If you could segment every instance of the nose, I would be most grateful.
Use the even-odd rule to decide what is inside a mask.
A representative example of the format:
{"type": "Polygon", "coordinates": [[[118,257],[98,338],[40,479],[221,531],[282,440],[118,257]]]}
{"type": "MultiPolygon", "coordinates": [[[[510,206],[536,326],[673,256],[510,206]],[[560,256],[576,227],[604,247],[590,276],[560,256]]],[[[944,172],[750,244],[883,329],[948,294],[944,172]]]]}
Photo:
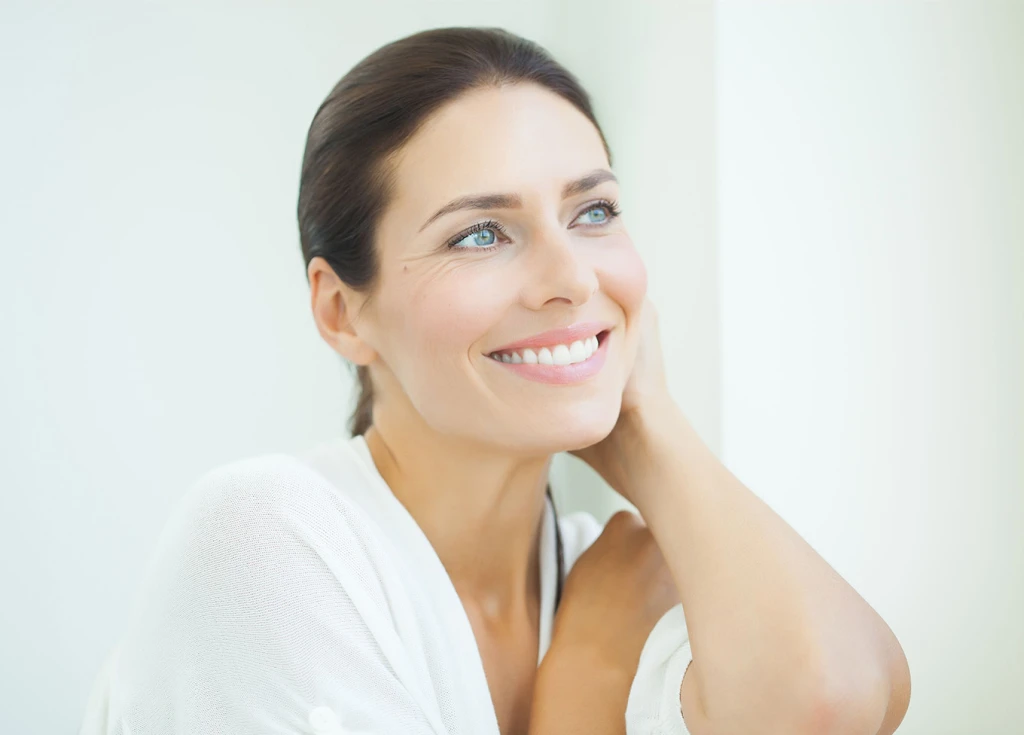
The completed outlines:
{"type": "Polygon", "coordinates": [[[598,276],[586,253],[587,241],[576,242],[570,234],[562,232],[545,232],[530,244],[526,267],[526,281],[522,294],[523,304],[536,311],[551,302],[561,302],[573,306],[584,305],[599,288],[598,276]]]}

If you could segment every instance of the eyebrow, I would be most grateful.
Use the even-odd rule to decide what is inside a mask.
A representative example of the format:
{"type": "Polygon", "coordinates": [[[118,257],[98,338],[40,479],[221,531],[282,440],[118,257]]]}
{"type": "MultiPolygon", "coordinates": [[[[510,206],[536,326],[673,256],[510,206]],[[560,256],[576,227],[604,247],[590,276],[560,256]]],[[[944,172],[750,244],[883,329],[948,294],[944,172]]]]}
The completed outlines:
{"type": "MultiPolygon", "coordinates": [[[[433,222],[444,215],[463,209],[479,209],[522,208],[522,199],[518,194],[502,193],[470,195],[457,198],[442,207],[421,226],[420,233],[433,222]]],[[[568,182],[562,189],[562,198],[565,199],[594,188],[605,181],[618,181],[615,175],[607,169],[597,169],[579,178],[568,182]]]]}

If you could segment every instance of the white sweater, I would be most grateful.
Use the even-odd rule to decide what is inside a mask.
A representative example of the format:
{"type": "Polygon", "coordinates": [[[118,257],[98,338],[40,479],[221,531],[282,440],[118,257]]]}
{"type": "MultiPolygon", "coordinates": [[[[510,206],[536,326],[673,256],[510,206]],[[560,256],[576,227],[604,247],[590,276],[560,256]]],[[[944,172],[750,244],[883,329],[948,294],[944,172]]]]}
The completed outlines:
{"type": "MultiPolygon", "coordinates": [[[[473,629],[448,574],[425,535],[379,474],[363,436],[334,438],[297,455],[271,454],[231,462],[205,474],[177,505],[160,538],[126,630],[96,682],[82,730],[83,735],[248,735],[277,733],[419,735],[499,735],[498,724],[473,629]]],[[[691,654],[681,604],[659,619],[643,649],[625,713],[627,735],[685,735],[678,690],[691,654]]],[[[548,502],[540,545],[541,601],[539,664],[550,643],[557,573],[553,510],[548,502]]],[[[559,518],[566,571],[602,531],[599,522],[581,510],[559,518]]]]}

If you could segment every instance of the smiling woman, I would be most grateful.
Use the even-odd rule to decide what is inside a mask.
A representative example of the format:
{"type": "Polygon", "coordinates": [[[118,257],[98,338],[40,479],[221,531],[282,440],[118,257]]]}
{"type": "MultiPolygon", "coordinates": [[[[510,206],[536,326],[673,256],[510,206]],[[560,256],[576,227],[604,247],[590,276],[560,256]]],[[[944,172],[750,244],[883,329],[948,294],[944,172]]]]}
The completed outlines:
{"type": "Polygon", "coordinates": [[[614,429],[636,355],[648,277],[624,224],[610,151],[579,81],[535,43],[497,28],[441,28],[402,38],[371,53],[341,79],[316,112],[305,143],[297,215],[313,315],[322,338],[357,371],[359,392],[348,436],[326,440],[305,452],[248,458],[227,464],[199,479],[167,525],[132,622],[99,683],[85,732],[241,733],[274,732],[522,735],[566,732],[686,733],[678,695],[690,654],[681,605],[663,558],[636,514],[620,513],[603,528],[587,511],[556,515],[547,476],[553,454],[595,445],[614,429]]]}
{"type": "Polygon", "coordinates": [[[361,60],[333,89],[315,114],[305,143],[297,215],[313,316],[323,341],[356,369],[360,393],[348,436],[331,438],[301,453],[248,457],[201,477],[166,527],[130,629],[113,659],[89,733],[401,733],[405,735],[543,735],[568,732],[680,735],[687,733],[891,733],[906,711],[910,678],[900,646],[880,618],[818,555],[718,462],[675,406],[667,389],[645,268],[627,231],[607,144],[579,82],[536,44],[498,28],[442,28],[396,40],[361,60]],[[552,455],[567,450],[588,463],[640,511],[616,513],[603,527],[584,510],[557,517],[547,481],[552,455]]]}
{"type": "MultiPolygon", "coordinates": [[[[355,71],[335,88],[314,119],[307,147],[298,213],[312,304],[322,338],[357,368],[360,396],[350,429],[361,435],[388,485],[424,529],[459,592],[460,606],[470,620],[474,647],[480,650],[495,717],[502,733],[525,732],[535,704],[537,666],[521,656],[547,622],[528,572],[551,455],[597,443],[613,429],[636,351],[639,317],[646,292],[646,272],[624,225],[610,152],[585,93],[573,76],[530,41],[496,29],[444,29],[426,32],[381,49],[365,61],[377,74],[355,71]]],[[[627,704],[641,652],[656,622],[678,601],[639,586],[636,606],[641,610],[650,594],[654,616],[632,615],[607,624],[637,633],[622,653],[601,652],[624,681],[611,694],[588,677],[575,679],[575,711],[559,712],[554,727],[561,731],[576,718],[600,717],[609,731],[657,726],[683,733],[678,692],[682,671],[675,671],[674,695],[661,684],[635,689],[629,713],[627,704]]],[[[666,618],[645,668],[689,661],[681,609],[666,618]]],[[[601,530],[589,515],[566,517],[567,536],[588,547],[601,530]]],[[[561,629],[584,624],[586,617],[561,616],[561,629]]],[[[563,678],[551,684],[567,703],[563,678]]],[[[544,722],[534,720],[531,732],[543,732],[544,722]]],[[[569,549],[569,567],[582,549],[569,549]]]]}

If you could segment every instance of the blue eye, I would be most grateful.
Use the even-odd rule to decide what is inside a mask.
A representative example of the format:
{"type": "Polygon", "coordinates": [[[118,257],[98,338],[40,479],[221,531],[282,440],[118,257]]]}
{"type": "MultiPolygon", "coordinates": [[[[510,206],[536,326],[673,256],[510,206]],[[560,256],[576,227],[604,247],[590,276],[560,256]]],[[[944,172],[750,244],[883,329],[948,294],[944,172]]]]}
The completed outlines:
{"type": "Polygon", "coordinates": [[[453,250],[493,250],[497,248],[498,232],[505,234],[505,228],[493,220],[488,220],[484,222],[478,222],[465,231],[458,234],[444,245],[453,250]],[[463,246],[468,240],[469,245],[463,246]]]}
{"type": "Polygon", "coordinates": [[[581,217],[596,211],[604,211],[603,217],[597,221],[593,221],[584,224],[598,226],[607,224],[621,214],[616,202],[612,201],[603,200],[593,204],[579,216],[581,217]]]}
{"type": "MultiPolygon", "coordinates": [[[[589,214],[596,211],[602,211],[607,209],[607,207],[603,206],[595,206],[583,213],[585,215],[589,214]]],[[[602,224],[606,221],[611,217],[610,213],[606,213],[604,216],[606,218],[592,224],[602,224]]]]}
{"type": "MultiPolygon", "coordinates": [[[[475,225],[446,243],[448,249],[456,249],[486,251],[493,250],[498,247],[497,241],[499,233],[507,238],[507,233],[501,225],[493,220],[489,220],[475,225]],[[460,244],[468,240],[471,244],[465,246],[460,244]]],[[[596,211],[605,211],[603,217],[597,220],[583,223],[587,227],[598,227],[606,225],[621,214],[615,201],[601,200],[589,206],[578,218],[596,211]]]]}
{"type": "Polygon", "coordinates": [[[497,239],[497,232],[502,231],[499,225],[494,222],[484,222],[474,226],[469,232],[459,235],[458,239],[451,241],[448,245],[450,248],[459,247],[460,243],[468,240],[472,244],[462,249],[491,249],[494,245],[497,239]]]}

